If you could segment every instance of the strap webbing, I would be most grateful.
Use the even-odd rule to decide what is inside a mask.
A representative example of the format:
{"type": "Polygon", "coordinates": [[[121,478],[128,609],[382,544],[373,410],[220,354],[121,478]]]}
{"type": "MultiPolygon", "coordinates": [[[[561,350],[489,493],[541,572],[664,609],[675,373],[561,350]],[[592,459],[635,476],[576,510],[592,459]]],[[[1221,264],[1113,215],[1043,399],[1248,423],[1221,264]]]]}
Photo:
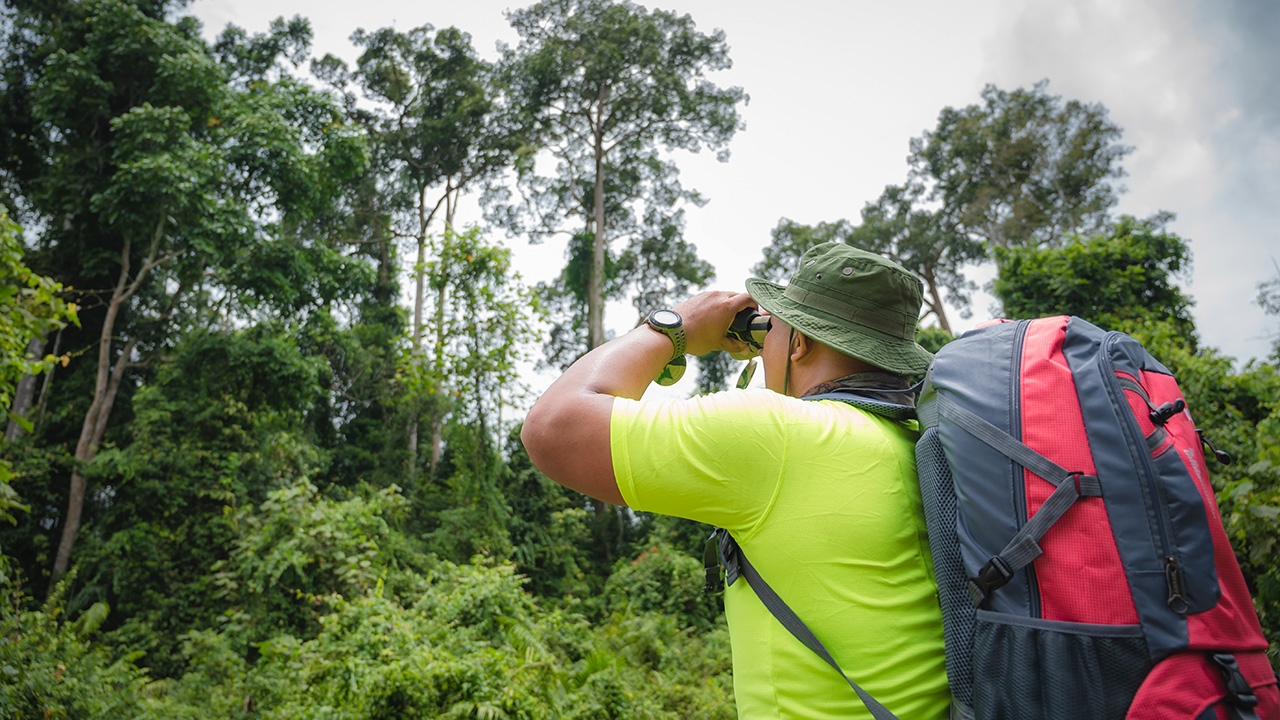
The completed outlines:
{"type": "Polygon", "coordinates": [[[737,544],[733,542],[733,549],[739,574],[745,579],[768,610],[790,633],[839,673],[856,693],[876,720],[897,720],[897,717],[846,675],[838,663],[808,627],[761,577],[737,544]]]}
{"type": "Polygon", "coordinates": [[[1243,675],[1234,655],[1227,653],[1210,654],[1210,661],[1220,669],[1227,693],[1223,700],[1231,720],[1258,720],[1259,716],[1256,710],[1258,703],[1257,695],[1243,675]]]}
{"type": "Polygon", "coordinates": [[[1100,497],[1102,493],[1098,477],[1068,471],[974,413],[964,408],[942,395],[938,395],[937,403],[940,414],[1001,454],[1055,486],[1055,490],[1026,524],[1022,526],[1001,552],[989,560],[977,577],[970,579],[970,593],[976,605],[982,605],[994,590],[1006,583],[1015,573],[1033,562],[1043,552],[1038,542],[1080,497],[1100,497]]]}
{"type": "Polygon", "coordinates": [[[938,408],[942,416],[950,420],[972,435],[998,452],[1056,486],[1073,473],[1068,471],[1019,441],[978,415],[958,405],[946,396],[939,394],[937,398],[938,408]]]}
{"type": "Polygon", "coordinates": [[[803,397],[806,401],[829,400],[840,401],[879,416],[898,421],[914,419],[917,411],[911,406],[873,398],[860,394],[855,390],[837,390],[830,392],[803,397]]]}
{"type": "MultiPolygon", "coordinates": [[[[717,528],[708,541],[704,559],[708,575],[704,590],[714,590],[718,584],[712,578],[709,551],[714,543],[718,547],[721,561],[725,568],[727,584],[731,585],[739,577],[744,577],[757,596],[778,622],[803,644],[838,672],[855,692],[876,720],[898,720],[896,716],[846,675],[838,663],[816,636],[757,572],[737,543],[727,531],[717,528]]],[[[854,390],[838,390],[803,398],[807,400],[838,400],[875,414],[898,421],[916,418],[915,408],[865,396],[854,390]]],[[[918,392],[922,384],[916,384],[908,392],[918,392]]]]}

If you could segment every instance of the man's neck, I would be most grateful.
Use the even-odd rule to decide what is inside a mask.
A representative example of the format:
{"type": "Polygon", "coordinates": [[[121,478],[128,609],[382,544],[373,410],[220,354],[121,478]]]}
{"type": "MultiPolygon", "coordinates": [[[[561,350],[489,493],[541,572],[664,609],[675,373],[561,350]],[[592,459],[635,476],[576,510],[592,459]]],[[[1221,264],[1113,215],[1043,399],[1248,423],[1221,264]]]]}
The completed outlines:
{"type": "Polygon", "coordinates": [[[915,394],[910,391],[911,385],[905,377],[877,369],[855,373],[814,385],[798,396],[805,397],[843,390],[855,391],[859,394],[905,405],[914,405],[915,394]]]}

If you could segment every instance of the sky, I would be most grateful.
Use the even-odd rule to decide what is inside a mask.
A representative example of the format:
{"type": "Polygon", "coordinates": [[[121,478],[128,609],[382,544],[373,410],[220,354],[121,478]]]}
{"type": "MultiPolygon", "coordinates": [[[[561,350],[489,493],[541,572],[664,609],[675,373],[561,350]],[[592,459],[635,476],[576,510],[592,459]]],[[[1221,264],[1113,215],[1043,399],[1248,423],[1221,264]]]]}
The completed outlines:
{"type": "MultiPolygon", "coordinates": [[[[1280,318],[1266,316],[1256,302],[1257,284],[1276,276],[1280,252],[1280,47],[1280,3],[1264,0],[997,0],[898,2],[792,0],[781,13],[776,1],[666,0],[646,5],[690,15],[704,32],[723,28],[734,67],[710,76],[720,86],[741,86],[751,98],[741,112],[745,127],[730,143],[731,159],[719,164],[711,152],[675,155],[683,186],[697,190],[710,202],[687,211],[686,236],[716,269],[715,289],[740,290],[781,217],[804,223],[852,219],[888,185],[905,181],[909,140],[934,127],[941,108],[976,104],[986,83],[1010,90],[1048,78],[1050,93],[1107,107],[1132,151],[1122,162],[1127,172],[1116,212],[1145,217],[1164,209],[1178,215],[1168,229],[1188,240],[1195,260],[1182,285],[1195,301],[1193,312],[1204,344],[1242,361],[1266,357],[1280,330],[1280,318]]],[[[469,33],[480,56],[496,60],[498,42],[518,43],[502,12],[526,5],[499,0],[391,1],[195,0],[189,8],[212,38],[229,23],[262,33],[272,18],[302,14],[314,27],[313,54],[356,58],[349,36],[356,28],[454,26],[469,33]]],[[[563,246],[552,242],[538,246],[507,238],[526,283],[551,280],[563,265],[563,246]]],[[[979,294],[970,320],[951,319],[961,330],[993,316],[993,299],[979,294]]],[[[605,319],[609,329],[620,332],[635,324],[634,310],[619,303],[605,319]]],[[[977,269],[969,274],[980,283],[990,279],[992,269],[977,269]]]]}

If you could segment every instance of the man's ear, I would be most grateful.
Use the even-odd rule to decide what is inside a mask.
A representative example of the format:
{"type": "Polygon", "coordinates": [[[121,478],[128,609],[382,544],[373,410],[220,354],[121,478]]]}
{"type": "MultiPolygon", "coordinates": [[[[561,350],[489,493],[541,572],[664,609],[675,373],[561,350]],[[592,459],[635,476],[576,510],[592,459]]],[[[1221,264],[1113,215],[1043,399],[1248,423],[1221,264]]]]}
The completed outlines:
{"type": "Polygon", "coordinates": [[[794,332],[792,338],[791,347],[789,348],[790,358],[792,362],[799,362],[808,356],[812,355],[816,348],[817,343],[807,336],[799,332],[794,332]]]}

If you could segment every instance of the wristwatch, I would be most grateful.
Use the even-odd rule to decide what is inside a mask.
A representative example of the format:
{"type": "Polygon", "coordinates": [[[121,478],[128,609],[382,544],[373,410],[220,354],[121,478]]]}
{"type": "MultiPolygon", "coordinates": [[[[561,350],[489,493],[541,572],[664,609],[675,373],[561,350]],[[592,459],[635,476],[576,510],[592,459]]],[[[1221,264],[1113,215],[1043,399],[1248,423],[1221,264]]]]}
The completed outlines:
{"type": "Polygon", "coordinates": [[[670,338],[674,346],[674,352],[672,358],[665,366],[655,381],[660,385],[667,386],[674,384],[682,377],[687,367],[685,358],[686,340],[682,319],[678,313],[669,309],[659,309],[651,312],[645,321],[650,328],[665,335],[670,338]]]}
{"type": "Polygon", "coordinates": [[[681,316],[673,310],[667,309],[653,310],[646,319],[647,324],[653,329],[669,337],[674,345],[673,358],[685,356],[686,339],[681,316]]]}

